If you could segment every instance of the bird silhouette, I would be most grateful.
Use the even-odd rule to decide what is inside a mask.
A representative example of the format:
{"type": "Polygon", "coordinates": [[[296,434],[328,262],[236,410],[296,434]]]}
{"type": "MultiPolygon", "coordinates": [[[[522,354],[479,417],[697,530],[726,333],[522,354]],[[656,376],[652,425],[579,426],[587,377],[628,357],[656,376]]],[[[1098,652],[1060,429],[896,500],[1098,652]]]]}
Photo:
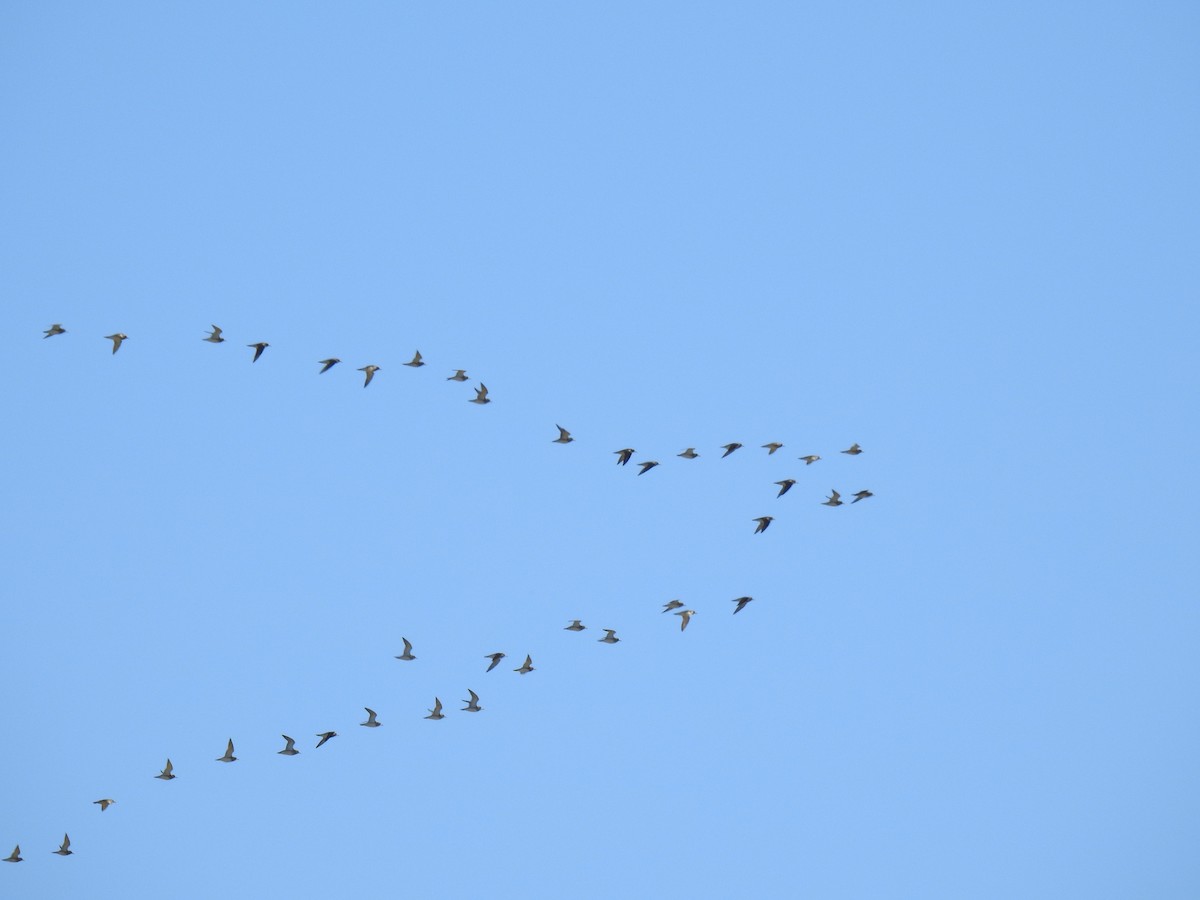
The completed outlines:
{"type": "Polygon", "coordinates": [[[694,610],[685,609],[677,612],[674,614],[681,617],[681,631],[686,629],[690,621],[691,616],[695,614],[694,610]]]}
{"type": "Polygon", "coordinates": [[[507,654],[498,651],[497,653],[487,655],[484,657],[492,660],[486,671],[488,672],[492,671],[507,654]]]}
{"type": "Polygon", "coordinates": [[[277,752],[278,754],[292,756],[297,755],[301,752],[294,748],[295,741],[292,737],[285,735],[281,735],[286,742],[285,748],[277,752]]]}
{"type": "Polygon", "coordinates": [[[662,612],[664,613],[684,606],[683,602],[677,599],[673,599],[664,605],[662,612]]]}
{"type": "Polygon", "coordinates": [[[783,479],[785,480],[774,482],[781,487],[776,497],[782,497],[796,483],[796,479],[783,479]]]}
{"type": "Polygon", "coordinates": [[[854,493],[854,500],[851,501],[852,504],[868,498],[874,496],[872,492],[868,490],[862,490],[854,493]]]}
{"type": "Polygon", "coordinates": [[[446,380],[450,380],[458,382],[464,382],[468,380],[465,370],[457,369],[453,375],[448,377],[446,380]]]}
{"type": "Polygon", "coordinates": [[[531,656],[527,655],[525,662],[519,668],[512,670],[523,675],[534,670],[531,660],[531,656]]]}
{"type": "Polygon", "coordinates": [[[74,852],[69,849],[71,843],[68,835],[64,833],[64,839],[59,849],[51,852],[61,856],[71,855],[74,852]]]}
{"type": "Polygon", "coordinates": [[[264,352],[264,350],[270,346],[267,342],[258,342],[256,343],[248,344],[247,347],[254,348],[255,352],[252,359],[252,363],[256,362],[264,352]]]}
{"type": "Polygon", "coordinates": [[[318,374],[322,374],[326,372],[335,365],[342,361],[338,358],[329,358],[319,361],[322,366],[318,374]]]}
{"type": "Polygon", "coordinates": [[[115,354],[120,348],[123,342],[128,339],[128,336],[123,333],[116,333],[105,337],[105,338],[113,341],[113,348],[112,353],[115,354]]]}
{"type": "Polygon", "coordinates": [[[652,461],[645,461],[638,464],[641,468],[637,474],[639,476],[643,475],[651,469],[661,464],[657,461],[650,460],[652,461]]]}
{"type": "Polygon", "coordinates": [[[444,714],[442,712],[442,702],[435,696],[435,705],[433,709],[429,710],[430,715],[426,716],[427,719],[438,720],[445,718],[444,714]]]}
{"type": "Polygon", "coordinates": [[[2,861],[14,863],[23,861],[23,859],[20,855],[20,847],[18,843],[15,847],[11,855],[2,861]]]}
{"type": "Polygon", "coordinates": [[[821,459],[820,455],[807,455],[798,458],[805,462],[806,466],[811,464],[821,459]]]}
{"type": "Polygon", "coordinates": [[[840,452],[851,455],[858,455],[863,452],[858,443],[854,443],[851,447],[840,452]]]}
{"type": "Polygon", "coordinates": [[[488,397],[488,389],[481,382],[480,387],[476,389],[476,397],[470,400],[469,402],[480,404],[486,404],[492,402],[488,397]]]}
{"type": "Polygon", "coordinates": [[[756,517],[754,520],[759,523],[754,532],[756,534],[763,532],[768,528],[774,517],[770,516],[756,517]]]}
{"type": "Polygon", "coordinates": [[[161,773],[155,777],[162,780],[171,780],[177,777],[173,773],[173,765],[170,759],[168,758],[165,766],[161,773]]]}
{"type": "Polygon", "coordinates": [[[357,369],[365,373],[364,388],[370,384],[375,374],[381,367],[374,365],[368,365],[357,369]]]}
{"type": "Polygon", "coordinates": [[[558,425],[555,425],[559,432],[559,437],[553,440],[552,442],[564,444],[572,442],[574,439],[567,430],[558,425]]]}
{"type": "Polygon", "coordinates": [[[478,703],[479,699],[478,695],[472,690],[469,689],[470,700],[461,701],[468,704],[465,708],[464,706],[461,711],[479,712],[483,709],[478,703]]]}
{"type": "Polygon", "coordinates": [[[620,639],[616,637],[614,629],[604,629],[606,635],[597,641],[610,644],[614,644],[620,641],[620,639]]]}
{"type": "Polygon", "coordinates": [[[691,459],[698,458],[700,454],[696,453],[693,447],[688,447],[682,452],[676,455],[686,459],[691,459]]]}
{"type": "Polygon", "coordinates": [[[586,626],[582,625],[581,620],[575,619],[567,626],[565,626],[564,630],[579,631],[585,630],[586,626]]]}
{"type": "Polygon", "coordinates": [[[414,660],[417,658],[411,653],[412,645],[406,638],[402,637],[402,641],[404,646],[403,654],[395,657],[396,659],[408,661],[414,660]]]}
{"type": "Polygon", "coordinates": [[[419,351],[417,351],[412,360],[403,364],[412,367],[420,367],[426,364],[422,361],[422,357],[419,351]]]}
{"type": "Polygon", "coordinates": [[[361,726],[368,727],[378,727],[382,724],[377,719],[377,715],[375,711],[369,708],[363,707],[368,714],[368,720],[360,724],[361,726]]]}
{"type": "Polygon", "coordinates": [[[741,443],[735,443],[737,442],[724,445],[721,445],[726,452],[721,456],[724,458],[743,446],[741,443]]]}
{"type": "Polygon", "coordinates": [[[236,761],[237,757],[234,756],[234,747],[232,739],[229,738],[226,751],[224,755],[216,760],[227,763],[236,761]]]}
{"type": "Polygon", "coordinates": [[[333,731],[329,731],[324,733],[318,733],[316,736],[320,738],[316,748],[320,747],[333,737],[337,736],[337,733],[333,731]]]}
{"type": "Polygon", "coordinates": [[[106,810],[108,807],[116,802],[114,799],[108,798],[98,800],[93,802],[94,805],[100,805],[102,812],[106,810]]]}
{"type": "Polygon", "coordinates": [[[784,444],[776,442],[772,442],[767,444],[762,445],[762,448],[768,449],[768,455],[773,455],[777,450],[782,448],[784,444]]]}
{"type": "Polygon", "coordinates": [[[636,451],[630,447],[613,452],[618,456],[617,464],[622,466],[627,465],[633,455],[636,451]]]}
{"type": "Polygon", "coordinates": [[[745,596],[736,598],[731,602],[735,602],[737,605],[732,614],[736,614],[746,607],[745,606],[753,600],[753,598],[749,596],[745,596]]]}
{"type": "Polygon", "coordinates": [[[840,500],[840,494],[835,490],[831,490],[831,495],[821,504],[833,507],[843,505],[843,501],[840,500]]]}
{"type": "Polygon", "coordinates": [[[44,339],[67,332],[60,323],[55,323],[50,326],[50,328],[44,331],[44,339]]]}
{"type": "Polygon", "coordinates": [[[223,330],[214,324],[212,328],[211,334],[201,339],[207,342],[214,343],[220,343],[226,341],[221,335],[223,330]]]}

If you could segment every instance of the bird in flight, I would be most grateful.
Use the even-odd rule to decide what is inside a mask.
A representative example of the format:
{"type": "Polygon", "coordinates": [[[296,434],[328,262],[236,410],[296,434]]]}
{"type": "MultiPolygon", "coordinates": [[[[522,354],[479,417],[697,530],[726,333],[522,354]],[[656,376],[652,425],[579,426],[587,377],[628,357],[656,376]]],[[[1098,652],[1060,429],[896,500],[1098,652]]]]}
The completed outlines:
{"type": "Polygon", "coordinates": [[[519,668],[512,670],[523,675],[534,670],[532,665],[531,656],[527,655],[525,662],[519,668]]]}
{"type": "Polygon", "coordinates": [[[585,630],[586,626],[582,625],[581,620],[575,619],[567,626],[565,626],[564,630],[569,630],[577,632],[580,631],[585,630]]]}
{"type": "Polygon", "coordinates": [[[318,374],[322,374],[326,372],[335,365],[342,361],[338,358],[329,358],[319,361],[322,366],[318,374]]]}
{"type": "Polygon", "coordinates": [[[840,494],[835,490],[831,490],[831,495],[821,504],[833,507],[843,505],[843,501],[840,500],[840,494]]]}
{"type": "Polygon", "coordinates": [[[106,810],[108,807],[116,802],[114,799],[108,798],[97,800],[98,801],[93,801],[94,805],[100,805],[102,812],[106,810]]]}
{"type": "Polygon", "coordinates": [[[368,727],[378,727],[382,724],[377,719],[377,715],[375,711],[369,708],[364,708],[368,714],[368,720],[360,724],[361,726],[368,727]]]}
{"type": "Polygon", "coordinates": [[[662,612],[664,613],[671,610],[680,608],[684,605],[682,601],[677,599],[673,599],[664,605],[662,612]]]}
{"type": "Polygon", "coordinates": [[[221,335],[223,330],[214,324],[212,328],[211,334],[201,339],[207,342],[214,343],[224,342],[226,340],[221,335]]]}
{"type": "Polygon", "coordinates": [[[685,609],[674,614],[681,617],[681,631],[685,630],[690,620],[691,616],[695,614],[694,610],[685,609]]]}
{"type": "Polygon", "coordinates": [[[777,497],[781,497],[796,483],[796,479],[783,479],[785,480],[775,482],[775,484],[780,486],[780,490],[777,495],[777,497]]]}
{"type": "Polygon", "coordinates": [[[559,437],[555,439],[552,442],[564,444],[572,442],[574,439],[567,430],[558,425],[555,425],[559,432],[559,437]]]}
{"type": "Polygon", "coordinates": [[[721,446],[727,451],[722,455],[722,459],[726,457],[736,450],[742,447],[743,445],[735,442],[721,446]]]}
{"type": "Polygon", "coordinates": [[[749,596],[745,596],[736,598],[731,602],[735,602],[737,605],[732,614],[736,614],[746,607],[745,606],[753,600],[753,598],[749,596]]]}
{"type": "Polygon", "coordinates": [[[424,718],[435,720],[439,720],[445,717],[442,711],[442,702],[435,696],[435,705],[433,709],[429,710],[430,714],[424,718]]]}
{"type": "Polygon", "coordinates": [[[754,521],[759,523],[754,533],[757,534],[765,531],[773,520],[772,516],[755,517],[754,521]]]}
{"type": "Polygon", "coordinates": [[[639,476],[643,475],[651,469],[659,465],[660,465],[659,461],[645,461],[638,464],[641,468],[637,475],[639,476]]]}
{"type": "Polygon", "coordinates": [[[782,448],[784,444],[777,442],[772,442],[761,446],[765,449],[768,449],[768,455],[773,455],[777,450],[782,448]]]}
{"type": "Polygon", "coordinates": [[[469,704],[461,710],[464,711],[477,712],[483,709],[478,703],[479,699],[478,695],[474,691],[469,689],[470,700],[461,701],[469,704]]]}
{"type": "Polygon", "coordinates": [[[232,740],[229,738],[225,754],[221,757],[215,760],[228,763],[231,762],[236,761],[237,757],[234,756],[234,748],[232,740]]]}
{"type": "Polygon", "coordinates": [[[414,357],[410,362],[404,363],[404,365],[412,367],[420,367],[426,364],[422,361],[422,357],[419,351],[416,351],[414,357]]]}
{"type": "Polygon", "coordinates": [[[115,354],[120,348],[124,340],[128,340],[128,336],[123,333],[116,333],[105,337],[108,339],[113,341],[113,348],[112,353],[115,354]]]}
{"type": "Polygon", "coordinates": [[[176,777],[173,773],[173,765],[169,757],[166,762],[166,765],[160,774],[154,777],[164,780],[171,780],[176,777]]]}
{"type": "Polygon", "coordinates": [[[297,755],[301,752],[294,748],[295,741],[292,737],[285,735],[280,735],[285,739],[286,743],[285,748],[277,752],[278,754],[292,756],[297,755]]]}
{"type": "Polygon", "coordinates": [[[333,731],[329,731],[324,733],[320,733],[315,735],[321,739],[316,746],[317,749],[333,737],[337,736],[337,733],[333,731]]]}
{"type": "Polygon", "coordinates": [[[821,459],[820,455],[807,455],[798,458],[805,462],[806,466],[811,464],[821,459]]]}
{"type": "Polygon", "coordinates": [[[697,458],[700,454],[696,453],[693,447],[688,447],[682,452],[676,455],[686,459],[692,459],[697,458]]]}
{"type": "Polygon", "coordinates": [[[492,402],[488,397],[488,389],[481,382],[480,386],[476,390],[476,397],[469,401],[470,402],[480,404],[486,404],[492,402]]]}
{"type": "Polygon", "coordinates": [[[67,332],[58,322],[50,326],[50,328],[44,331],[44,339],[49,337],[58,335],[67,332]]]}
{"type": "Polygon", "coordinates": [[[617,464],[622,466],[627,465],[633,455],[636,451],[630,447],[613,452],[618,456],[617,464]]]}
{"type": "Polygon", "coordinates": [[[460,369],[456,369],[454,375],[448,377],[446,380],[452,380],[458,382],[464,382],[468,380],[465,370],[460,369]]]}
{"type": "Polygon", "coordinates": [[[616,637],[614,629],[605,629],[605,636],[599,639],[598,642],[602,642],[612,644],[618,643],[620,639],[616,637]]]}
{"type": "Polygon", "coordinates": [[[485,658],[491,659],[491,663],[488,667],[486,671],[489,672],[495,668],[503,658],[505,658],[506,654],[501,652],[485,655],[485,658]]]}
{"type": "Polygon", "coordinates": [[[252,359],[252,363],[257,361],[264,351],[270,345],[266,342],[258,342],[256,343],[248,344],[247,347],[254,348],[255,352],[252,359]]]}
{"type": "Polygon", "coordinates": [[[851,447],[840,452],[851,455],[860,455],[863,451],[857,443],[853,443],[851,447]]]}
{"type": "Polygon", "coordinates": [[[411,653],[412,645],[406,638],[402,637],[404,648],[403,654],[395,657],[395,658],[408,661],[414,660],[417,658],[411,653]]]}
{"type": "Polygon", "coordinates": [[[23,861],[23,859],[20,855],[20,848],[18,843],[14,849],[11,855],[2,861],[15,863],[23,861]]]}
{"type": "Polygon", "coordinates": [[[376,371],[377,371],[381,368],[376,365],[368,365],[357,369],[365,373],[364,389],[370,384],[376,371]]]}
{"type": "Polygon", "coordinates": [[[69,848],[71,843],[68,835],[64,833],[64,839],[59,849],[51,852],[64,857],[73,853],[69,848]]]}
{"type": "Polygon", "coordinates": [[[868,490],[862,490],[857,492],[853,495],[855,499],[850,502],[856,503],[863,499],[865,499],[873,496],[872,492],[868,490]]]}

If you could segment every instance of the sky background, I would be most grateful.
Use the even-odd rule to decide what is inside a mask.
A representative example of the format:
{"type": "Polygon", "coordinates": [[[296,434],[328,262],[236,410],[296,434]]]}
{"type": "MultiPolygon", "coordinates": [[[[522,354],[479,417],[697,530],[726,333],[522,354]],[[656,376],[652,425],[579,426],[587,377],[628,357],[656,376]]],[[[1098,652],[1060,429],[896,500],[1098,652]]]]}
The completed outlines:
{"type": "Polygon", "coordinates": [[[19,842],[26,862],[0,870],[0,895],[25,898],[410,895],[418,897],[1194,898],[1200,894],[1200,744],[1195,477],[1200,9],[1189,3],[301,3],[9,2],[0,14],[0,280],[5,316],[0,558],[5,574],[0,854],[19,842]],[[663,464],[642,477],[613,463],[623,446],[663,464]],[[698,612],[685,633],[660,607],[676,596],[698,612]],[[819,504],[832,488],[876,496],[835,510],[819,504]],[[280,757],[281,732],[296,737],[301,756],[280,757]],[[486,711],[458,712],[473,688],[486,711]],[[232,736],[239,762],[215,764],[232,736]],[[468,404],[481,380],[494,403],[468,404]],[[382,366],[366,391],[357,367],[382,366]],[[76,855],[51,856],[67,831],[76,855]],[[438,695],[448,718],[423,720],[438,695]],[[178,779],[153,779],[170,756],[178,779]],[[359,728],[370,705],[384,727],[359,728]],[[399,663],[403,635],[419,659],[399,663]],[[201,342],[213,322],[228,342],[201,342]],[[246,343],[271,343],[256,364],[246,343]],[[114,356],[107,333],[130,335],[114,356]],[[537,671],[512,673],[529,652],[537,671]]]}

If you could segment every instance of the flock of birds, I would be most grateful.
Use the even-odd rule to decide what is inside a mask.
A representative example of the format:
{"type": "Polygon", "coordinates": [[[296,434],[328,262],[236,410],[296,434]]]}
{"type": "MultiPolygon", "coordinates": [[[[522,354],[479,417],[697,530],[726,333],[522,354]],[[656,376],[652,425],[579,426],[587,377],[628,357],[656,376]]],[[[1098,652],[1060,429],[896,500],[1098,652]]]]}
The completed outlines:
{"type": "MultiPolygon", "coordinates": [[[[670,612],[679,617],[680,631],[685,631],[696,612],[677,598],[663,605],[662,613],[670,612]]],[[[479,695],[469,688],[460,711],[474,713],[483,711],[479,695]]],[[[301,754],[293,737],[283,734],[285,746],[276,753],[289,757],[301,754]]],[[[437,696],[425,719],[436,721],[446,718],[441,699],[437,696]]],[[[395,659],[407,662],[416,660],[411,642],[402,636],[403,650],[395,659]]],[[[362,727],[376,728],[381,726],[377,712],[369,707],[363,707],[367,715],[366,721],[359,723],[362,727]]],[[[636,452],[632,447],[614,451],[618,465],[627,466],[636,452]]],[[[236,762],[234,743],[231,737],[227,742],[224,754],[214,760],[223,763],[236,762]]],[[[526,654],[523,663],[512,670],[523,676],[535,671],[531,654],[526,654]]],[[[169,757],[156,779],[168,781],[176,778],[172,761],[169,757]]],[[[484,672],[493,671],[507,655],[502,651],[484,655],[490,662],[484,672]]],[[[246,345],[254,351],[251,361],[256,363],[270,345],[266,341],[246,345]]],[[[105,337],[113,342],[112,353],[116,354],[129,335],[118,332],[105,337]]],[[[381,367],[371,364],[357,369],[365,373],[364,387],[368,386],[381,367]]],[[[621,642],[614,629],[605,629],[598,642],[612,645],[621,642]]],[[[65,857],[72,854],[70,837],[65,833],[60,848],[49,852],[65,857]]],[[[775,517],[767,515],[755,518],[755,534],[764,532],[775,517]]],[[[339,734],[331,730],[315,734],[317,750],[339,734]]],[[[491,403],[486,386],[481,383],[472,402],[479,404],[491,403]]],[[[733,598],[735,616],[754,600],[750,595],[733,598]]],[[[222,330],[214,324],[210,333],[201,340],[213,343],[223,343],[222,330]]],[[[789,478],[774,483],[780,488],[776,496],[781,498],[798,482],[789,478]]],[[[567,444],[575,440],[569,431],[556,425],[559,434],[552,443],[567,444]]],[[[844,505],[839,492],[833,489],[822,505],[834,507],[844,505]]],[[[318,360],[320,375],[341,362],[337,357],[318,360]]],[[[67,333],[61,324],[55,323],[45,330],[44,337],[48,338],[67,333]]],[[[562,630],[581,632],[588,628],[578,619],[573,619],[562,630]]],[[[639,461],[640,476],[661,464],[655,460],[639,461]]],[[[735,442],[721,446],[723,459],[744,446],[735,442]]],[[[92,801],[103,812],[118,801],[110,797],[92,801]]],[[[860,490],[852,495],[851,505],[874,495],[870,490],[860,490]]],[[[465,369],[457,369],[446,380],[462,382],[468,380],[465,369]]],[[[23,862],[18,844],[4,861],[11,863],[23,862]]],[[[414,368],[426,365],[419,350],[406,365],[414,368]]],[[[677,456],[690,460],[701,456],[693,447],[688,447],[677,456]]],[[[772,442],[761,446],[771,455],[784,447],[782,443],[772,442]]],[[[855,443],[840,453],[856,456],[864,451],[855,443]]],[[[819,455],[811,454],[798,458],[810,466],[821,459],[819,455]]]]}

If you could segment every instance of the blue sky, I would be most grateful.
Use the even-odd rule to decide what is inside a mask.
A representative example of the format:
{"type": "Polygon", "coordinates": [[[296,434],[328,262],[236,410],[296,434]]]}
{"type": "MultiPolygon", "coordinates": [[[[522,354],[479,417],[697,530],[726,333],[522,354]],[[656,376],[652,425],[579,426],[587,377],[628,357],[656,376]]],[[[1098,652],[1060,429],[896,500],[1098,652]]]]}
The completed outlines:
{"type": "Polygon", "coordinates": [[[7,686],[0,852],[19,842],[26,862],[0,870],[0,895],[19,897],[347,896],[364,891],[450,897],[1194,897],[1200,894],[1195,524],[1198,63],[1199,13],[1189,4],[615,4],[14,3],[0,15],[0,276],[8,322],[1,552],[9,588],[0,646],[7,686]],[[613,463],[621,447],[663,464],[642,477],[613,463]],[[685,633],[661,606],[676,596],[698,612],[685,633]],[[876,496],[835,510],[819,505],[831,489],[876,496]],[[282,732],[296,737],[301,756],[279,757],[282,732]],[[232,736],[239,762],[214,763],[232,736]],[[471,688],[485,712],[458,712],[471,688]],[[494,403],[468,404],[481,380],[494,403]],[[66,831],[76,855],[51,856],[66,831]],[[423,720],[438,695],[448,718],[423,720]],[[366,391],[358,367],[382,366],[366,391]],[[170,756],[178,779],[153,779],[170,756]],[[359,728],[369,705],[384,727],[359,728]],[[419,659],[397,662],[405,636],[419,659]],[[201,342],[213,322],[228,342],[201,342]],[[105,334],[130,335],[115,356],[105,334]],[[734,619],[732,598],[756,598],[734,619]],[[529,652],[537,671],[512,673],[529,652]]]}

